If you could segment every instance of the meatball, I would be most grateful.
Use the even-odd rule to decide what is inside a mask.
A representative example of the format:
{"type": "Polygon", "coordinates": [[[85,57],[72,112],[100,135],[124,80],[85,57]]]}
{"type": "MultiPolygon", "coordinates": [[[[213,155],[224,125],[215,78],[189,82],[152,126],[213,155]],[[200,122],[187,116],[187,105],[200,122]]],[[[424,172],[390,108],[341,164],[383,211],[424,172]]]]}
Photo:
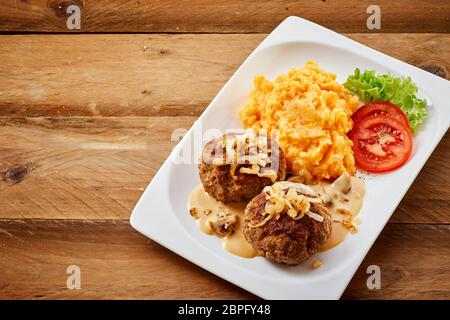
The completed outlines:
{"type": "Polygon", "coordinates": [[[266,136],[262,138],[266,145],[265,148],[256,147],[255,143],[250,142],[246,134],[227,133],[221,137],[213,140],[206,144],[202,154],[199,165],[199,172],[200,178],[206,192],[217,200],[224,203],[249,201],[259,193],[264,187],[272,184],[276,181],[284,180],[286,175],[286,161],[284,153],[279,147],[278,143],[266,136]],[[234,145],[234,149],[226,148],[227,143],[233,141],[236,137],[241,143],[242,150],[236,150],[241,147],[234,145]]]}
{"type": "Polygon", "coordinates": [[[264,191],[249,202],[245,210],[244,221],[244,234],[247,240],[258,252],[262,256],[274,262],[290,265],[296,265],[307,259],[319,251],[331,235],[331,220],[325,207],[320,202],[311,202],[308,206],[309,212],[297,220],[285,213],[277,215],[277,217],[263,221],[268,218],[267,211],[267,193],[264,191]],[[318,217],[323,217],[322,222],[318,217]]]}

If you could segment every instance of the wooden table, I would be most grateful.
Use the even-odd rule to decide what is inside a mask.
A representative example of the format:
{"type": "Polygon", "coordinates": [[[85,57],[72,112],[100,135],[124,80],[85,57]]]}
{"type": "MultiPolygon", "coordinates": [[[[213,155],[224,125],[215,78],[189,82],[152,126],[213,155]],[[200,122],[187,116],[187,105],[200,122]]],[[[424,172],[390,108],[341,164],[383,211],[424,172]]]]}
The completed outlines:
{"type": "MultiPolygon", "coordinates": [[[[134,231],[128,221],[131,211],[142,192],[175,144],[169,137],[175,128],[189,128],[244,59],[276,25],[289,15],[299,15],[342,33],[357,41],[446,78],[450,79],[450,2],[445,0],[426,1],[408,0],[401,1],[377,0],[382,12],[382,30],[368,30],[366,25],[368,1],[309,0],[283,1],[267,0],[249,4],[237,0],[191,1],[58,1],[29,0],[25,1],[2,1],[0,7],[0,102],[0,298],[30,298],[34,299],[63,298],[195,298],[246,299],[255,297],[181,258],[134,231]],[[81,30],[66,30],[66,7],[77,3],[81,8],[81,30]],[[70,264],[81,267],[81,290],[68,290],[66,269],[70,264]]],[[[450,199],[449,176],[450,136],[447,132],[357,272],[342,298],[397,299],[450,299],[450,199]],[[382,273],[382,290],[368,290],[366,268],[373,264],[380,265],[382,273]]]]}

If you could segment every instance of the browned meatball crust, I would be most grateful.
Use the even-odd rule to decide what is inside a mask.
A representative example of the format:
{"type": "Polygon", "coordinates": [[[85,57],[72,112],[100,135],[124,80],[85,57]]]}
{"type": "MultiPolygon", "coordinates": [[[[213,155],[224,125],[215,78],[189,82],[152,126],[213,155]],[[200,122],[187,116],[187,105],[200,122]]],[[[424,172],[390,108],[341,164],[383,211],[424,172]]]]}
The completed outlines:
{"type": "Polygon", "coordinates": [[[329,238],[331,234],[331,220],[325,207],[318,203],[312,203],[310,210],[324,217],[322,222],[317,221],[306,215],[299,220],[295,220],[286,214],[282,214],[278,220],[271,219],[261,226],[257,227],[251,227],[261,222],[264,218],[263,213],[265,209],[266,199],[265,194],[261,193],[252,200],[247,206],[245,210],[244,227],[244,233],[247,240],[258,252],[262,256],[274,262],[290,265],[297,265],[319,251],[320,249],[329,238]]]}
{"type": "MultiPolygon", "coordinates": [[[[231,174],[231,164],[225,165],[215,165],[206,160],[222,140],[220,138],[211,141],[206,144],[199,164],[199,173],[201,181],[206,192],[217,200],[224,203],[249,201],[258,194],[259,194],[264,187],[272,184],[273,182],[269,177],[261,177],[257,175],[244,173],[239,172],[240,168],[247,165],[238,165],[234,170],[234,178],[231,174]]],[[[284,180],[286,176],[286,160],[283,152],[276,143],[272,146],[272,142],[268,138],[268,146],[271,148],[272,152],[270,157],[278,169],[276,181],[284,180]]]]}

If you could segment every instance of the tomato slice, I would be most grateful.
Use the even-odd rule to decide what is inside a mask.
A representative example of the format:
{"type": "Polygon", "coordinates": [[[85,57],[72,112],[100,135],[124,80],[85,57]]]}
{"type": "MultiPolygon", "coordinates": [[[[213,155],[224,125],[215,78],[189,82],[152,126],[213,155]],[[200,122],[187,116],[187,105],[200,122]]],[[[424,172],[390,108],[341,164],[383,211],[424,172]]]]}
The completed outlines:
{"type": "Polygon", "coordinates": [[[401,122],[410,130],[410,125],[407,117],[403,110],[397,106],[391,103],[384,101],[376,101],[374,102],[370,102],[359,108],[356,111],[352,116],[352,119],[355,124],[369,116],[380,115],[387,115],[401,122]]]}
{"type": "Polygon", "coordinates": [[[348,136],[353,142],[353,147],[356,164],[361,169],[371,172],[381,172],[391,170],[400,166],[408,160],[412,151],[413,141],[412,135],[409,128],[395,118],[384,115],[375,115],[362,119],[353,127],[348,136]]]}

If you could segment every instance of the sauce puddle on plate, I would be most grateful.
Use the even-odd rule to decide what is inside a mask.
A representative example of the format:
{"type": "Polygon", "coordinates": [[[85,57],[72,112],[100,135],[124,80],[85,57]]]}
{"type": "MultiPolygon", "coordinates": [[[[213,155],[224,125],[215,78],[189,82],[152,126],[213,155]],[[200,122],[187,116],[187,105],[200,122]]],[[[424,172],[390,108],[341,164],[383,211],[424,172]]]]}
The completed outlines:
{"type": "MultiPolygon", "coordinates": [[[[216,235],[221,239],[223,248],[230,253],[246,258],[252,258],[258,255],[256,250],[247,242],[243,232],[243,228],[244,210],[247,203],[236,203],[224,204],[209,196],[204,190],[203,186],[199,185],[191,193],[188,200],[188,207],[192,215],[196,220],[197,225],[200,230],[206,234],[211,235],[216,235]],[[234,231],[230,234],[218,232],[212,227],[217,225],[234,227],[234,231]]],[[[325,251],[335,247],[344,241],[350,231],[356,232],[355,219],[361,209],[364,198],[365,190],[365,183],[360,179],[345,173],[332,183],[324,181],[309,186],[317,192],[323,200],[333,221],[332,224],[332,234],[329,240],[322,246],[321,251],[325,251]]],[[[288,179],[294,182],[296,179],[288,179]]]]}
{"type": "Polygon", "coordinates": [[[322,246],[321,251],[325,251],[334,247],[343,242],[350,231],[356,232],[356,226],[354,226],[355,218],[360,211],[363,203],[365,192],[365,183],[359,178],[344,173],[344,174],[332,183],[324,181],[318,183],[310,186],[321,196],[328,211],[332,218],[332,234],[329,240],[322,246]]]}
{"type": "Polygon", "coordinates": [[[211,235],[216,235],[211,225],[218,217],[224,213],[228,213],[235,216],[237,220],[234,232],[230,235],[221,237],[222,245],[224,249],[233,254],[246,258],[252,258],[257,256],[257,251],[246,241],[243,231],[244,210],[246,206],[246,203],[236,203],[224,204],[209,196],[204,190],[203,186],[201,185],[192,190],[188,200],[188,207],[192,213],[192,209],[195,209],[194,217],[200,230],[206,234],[211,235]]]}

